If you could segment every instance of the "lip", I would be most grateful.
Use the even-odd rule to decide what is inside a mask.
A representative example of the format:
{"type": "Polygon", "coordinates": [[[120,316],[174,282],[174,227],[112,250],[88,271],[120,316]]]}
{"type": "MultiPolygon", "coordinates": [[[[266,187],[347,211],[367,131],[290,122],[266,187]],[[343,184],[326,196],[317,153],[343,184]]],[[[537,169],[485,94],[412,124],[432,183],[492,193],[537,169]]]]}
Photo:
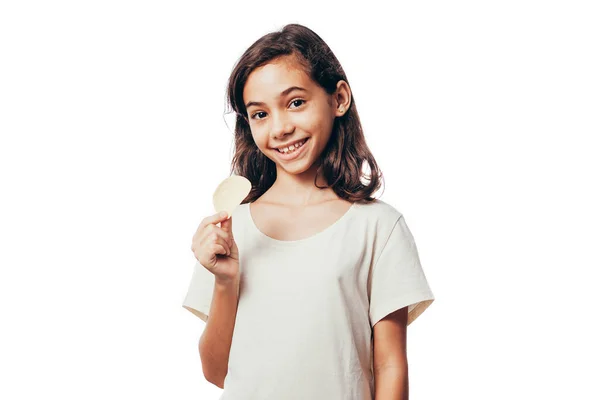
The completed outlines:
{"type": "Polygon", "coordinates": [[[301,141],[306,139],[306,141],[299,150],[294,151],[293,153],[289,154],[280,153],[277,149],[274,149],[274,152],[276,152],[278,157],[283,160],[287,161],[295,159],[302,155],[310,138],[305,138],[298,141],[296,142],[301,142],[301,141]]]}
{"type": "Polygon", "coordinates": [[[289,147],[291,145],[295,145],[295,144],[303,141],[308,138],[307,137],[303,138],[296,140],[292,142],[287,143],[286,145],[282,145],[274,147],[273,148],[273,149],[277,149],[281,147],[289,147]]]}

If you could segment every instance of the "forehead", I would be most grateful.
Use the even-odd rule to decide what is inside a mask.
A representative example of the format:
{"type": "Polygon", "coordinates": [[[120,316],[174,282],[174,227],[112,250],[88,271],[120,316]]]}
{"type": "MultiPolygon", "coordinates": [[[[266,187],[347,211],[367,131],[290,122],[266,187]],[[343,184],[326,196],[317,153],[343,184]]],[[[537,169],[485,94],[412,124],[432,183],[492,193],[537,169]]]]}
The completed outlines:
{"type": "Polygon", "coordinates": [[[316,85],[314,83],[301,67],[289,57],[283,57],[272,61],[252,71],[247,80],[243,92],[243,98],[245,103],[249,101],[266,101],[277,98],[281,92],[291,86],[299,86],[312,91],[316,85]]]}

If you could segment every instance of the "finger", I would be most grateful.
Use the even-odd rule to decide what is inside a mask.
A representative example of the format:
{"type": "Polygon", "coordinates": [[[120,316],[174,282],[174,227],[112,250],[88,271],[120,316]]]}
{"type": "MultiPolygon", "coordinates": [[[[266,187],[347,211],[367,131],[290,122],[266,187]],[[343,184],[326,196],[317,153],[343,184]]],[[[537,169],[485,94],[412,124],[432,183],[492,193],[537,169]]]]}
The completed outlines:
{"type": "Polygon", "coordinates": [[[233,242],[233,237],[231,233],[229,233],[220,227],[213,225],[208,225],[205,229],[201,234],[199,240],[202,241],[206,238],[211,238],[215,239],[219,237],[223,239],[227,243],[232,246],[233,242]]]}
{"type": "Polygon", "coordinates": [[[232,236],[233,236],[232,227],[232,217],[230,217],[225,220],[221,221],[220,226],[223,230],[232,236]]]}
{"type": "Polygon", "coordinates": [[[221,214],[221,212],[214,214],[206,217],[202,220],[198,228],[198,230],[200,230],[210,224],[216,224],[227,218],[227,214],[221,214]]]}
{"type": "Polygon", "coordinates": [[[224,239],[223,238],[219,238],[218,241],[218,243],[222,245],[225,249],[228,252],[226,253],[228,256],[231,255],[231,247],[229,243],[224,239]]]}
{"type": "Polygon", "coordinates": [[[218,253],[223,255],[230,256],[231,254],[231,249],[229,245],[224,241],[221,239],[220,238],[216,244],[218,246],[224,250],[224,253],[220,252],[218,253]]]}
{"type": "Polygon", "coordinates": [[[206,239],[207,243],[211,246],[216,244],[221,246],[225,249],[225,253],[222,253],[229,255],[231,252],[230,246],[226,239],[220,236],[218,232],[214,232],[209,235],[208,235],[206,239]]]}

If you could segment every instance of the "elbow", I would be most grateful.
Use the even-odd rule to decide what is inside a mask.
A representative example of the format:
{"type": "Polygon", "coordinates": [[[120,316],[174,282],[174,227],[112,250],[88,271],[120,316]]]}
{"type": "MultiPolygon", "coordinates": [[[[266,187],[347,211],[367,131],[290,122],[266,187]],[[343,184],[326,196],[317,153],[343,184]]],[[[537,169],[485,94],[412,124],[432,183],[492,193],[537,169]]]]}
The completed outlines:
{"type": "Polygon", "coordinates": [[[206,380],[219,388],[223,389],[225,384],[225,377],[227,374],[227,364],[220,366],[211,353],[210,348],[208,348],[203,340],[203,334],[198,344],[198,351],[200,354],[200,361],[202,364],[202,373],[206,380]]]}
{"type": "Polygon", "coordinates": [[[205,380],[222,389],[224,388],[224,381],[226,373],[224,373],[216,368],[213,360],[207,359],[201,355],[206,354],[206,352],[202,350],[202,346],[199,346],[202,370],[205,380]]]}
{"type": "Polygon", "coordinates": [[[214,374],[206,373],[203,368],[203,372],[205,380],[222,389],[224,388],[224,377],[220,376],[215,376],[214,374]]]}
{"type": "Polygon", "coordinates": [[[220,380],[222,381],[214,382],[210,382],[212,383],[221,389],[224,389],[224,380],[220,380]]]}

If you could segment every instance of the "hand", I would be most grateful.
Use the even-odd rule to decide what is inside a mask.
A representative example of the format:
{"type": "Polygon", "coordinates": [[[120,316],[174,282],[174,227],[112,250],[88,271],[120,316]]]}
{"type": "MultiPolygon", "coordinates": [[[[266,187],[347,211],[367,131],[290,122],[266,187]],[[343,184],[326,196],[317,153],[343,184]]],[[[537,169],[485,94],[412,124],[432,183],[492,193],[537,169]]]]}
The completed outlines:
{"type": "Polygon", "coordinates": [[[239,270],[239,254],[237,245],[233,237],[232,226],[232,217],[229,218],[218,213],[203,219],[193,237],[191,249],[198,261],[214,275],[216,280],[222,282],[230,282],[234,281],[238,278],[239,270]],[[215,225],[220,222],[220,227],[215,225]]]}

